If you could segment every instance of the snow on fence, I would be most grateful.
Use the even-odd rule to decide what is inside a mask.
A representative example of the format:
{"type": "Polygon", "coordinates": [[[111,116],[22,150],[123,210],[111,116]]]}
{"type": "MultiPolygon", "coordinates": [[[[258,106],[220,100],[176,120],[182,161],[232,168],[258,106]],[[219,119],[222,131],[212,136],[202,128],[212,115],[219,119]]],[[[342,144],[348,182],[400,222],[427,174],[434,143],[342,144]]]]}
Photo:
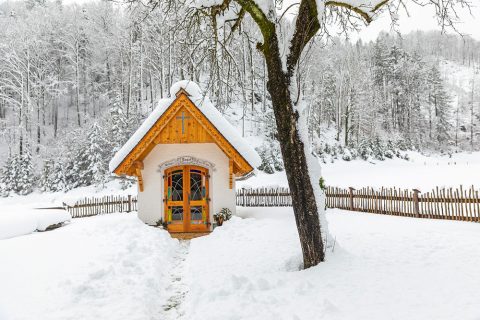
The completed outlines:
{"type": "Polygon", "coordinates": [[[65,209],[71,214],[72,218],[77,218],[86,217],[110,213],[119,212],[131,212],[137,210],[137,197],[131,196],[132,195],[124,196],[115,196],[106,196],[98,198],[85,198],[78,201],[72,206],[64,204],[65,209]]]}
{"type": "MultiPolygon", "coordinates": [[[[338,208],[353,211],[367,212],[381,214],[423,218],[471,221],[480,222],[480,202],[479,191],[473,187],[466,189],[461,185],[460,188],[436,188],[431,191],[423,193],[415,189],[411,190],[394,188],[383,188],[379,189],[367,188],[358,189],[350,188],[326,187],[326,204],[328,208],[338,208]]],[[[290,191],[286,188],[262,188],[258,189],[242,189],[237,191],[237,206],[291,206],[290,191]]]]}

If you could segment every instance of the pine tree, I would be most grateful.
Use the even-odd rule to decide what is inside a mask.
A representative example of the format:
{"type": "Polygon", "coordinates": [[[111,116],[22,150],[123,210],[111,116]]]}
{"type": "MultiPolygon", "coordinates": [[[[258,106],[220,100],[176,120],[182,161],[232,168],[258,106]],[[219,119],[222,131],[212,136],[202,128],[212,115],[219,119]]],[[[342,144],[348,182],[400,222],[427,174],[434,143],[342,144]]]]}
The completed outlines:
{"type": "Polygon", "coordinates": [[[276,171],[272,162],[271,154],[268,149],[268,145],[264,143],[264,144],[256,149],[262,161],[261,165],[258,168],[259,170],[264,172],[268,174],[272,174],[276,171]]]}
{"type": "Polygon", "coordinates": [[[430,70],[428,79],[429,89],[429,100],[428,100],[430,107],[430,129],[434,131],[433,135],[439,148],[445,147],[448,143],[450,139],[450,134],[452,127],[451,123],[449,121],[451,110],[451,99],[445,89],[438,67],[435,64],[430,70]]]}
{"type": "Polygon", "coordinates": [[[48,160],[45,160],[43,165],[42,172],[39,182],[39,187],[41,191],[52,191],[53,186],[52,186],[50,178],[52,174],[53,169],[53,165],[51,160],[47,159],[48,160]]]}
{"type": "Polygon", "coordinates": [[[129,120],[124,109],[122,98],[120,93],[117,92],[114,100],[109,109],[109,112],[107,120],[108,127],[107,136],[107,140],[109,143],[111,150],[109,156],[112,157],[124,144],[128,139],[131,133],[131,126],[129,126],[129,120]]]}
{"type": "Polygon", "coordinates": [[[39,184],[42,191],[53,192],[61,191],[65,191],[67,188],[66,180],[63,163],[59,160],[46,159],[44,163],[42,174],[39,184]]]}
{"type": "Polygon", "coordinates": [[[31,193],[36,185],[36,179],[30,149],[27,144],[24,149],[22,154],[10,155],[5,163],[0,179],[0,190],[3,195],[7,195],[12,192],[23,195],[31,193]]]}
{"type": "Polygon", "coordinates": [[[12,192],[12,187],[14,180],[13,171],[12,169],[16,160],[15,156],[9,155],[3,167],[0,172],[0,194],[3,196],[8,196],[10,192],[11,190],[12,192]]]}
{"type": "Polygon", "coordinates": [[[79,170],[79,185],[86,186],[93,184],[99,184],[106,181],[107,165],[108,157],[106,157],[107,144],[105,142],[105,137],[104,132],[100,126],[96,123],[93,123],[83,147],[80,154],[78,154],[78,168],[73,170],[79,170]]]}
{"type": "Polygon", "coordinates": [[[15,191],[19,194],[25,195],[31,193],[36,183],[35,171],[34,171],[31,152],[30,151],[30,147],[26,146],[22,155],[19,156],[18,167],[18,171],[16,175],[16,189],[15,191]]]}

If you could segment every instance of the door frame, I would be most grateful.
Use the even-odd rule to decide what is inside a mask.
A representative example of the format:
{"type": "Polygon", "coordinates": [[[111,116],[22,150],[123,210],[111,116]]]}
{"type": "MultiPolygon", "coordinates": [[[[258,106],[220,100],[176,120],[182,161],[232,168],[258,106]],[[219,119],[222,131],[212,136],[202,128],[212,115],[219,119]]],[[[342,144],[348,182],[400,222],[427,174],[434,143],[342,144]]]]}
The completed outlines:
{"type": "Polygon", "coordinates": [[[206,232],[210,230],[210,214],[209,210],[210,194],[209,186],[210,182],[210,177],[208,168],[195,165],[178,165],[164,169],[164,195],[163,199],[164,209],[164,222],[166,222],[167,230],[170,232],[206,232]],[[182,169],[183,181],[183,201],[175,201],[172,205],[172,201],[168,201],[168,189],[169,185],[168,180],[169,175],[174,171],[178,171],[182,169]],[[191,170],[196,170],[201,171],[202,176],[205,176],[205,195],[204,199],[195,201],[190,199],[190,178],[191,170]],[[202,206],[205,211],[206,216],[205,219],[205,223],[195,224],[191,223],[191,206],[202,206]],[[172,223],[169,220],[169,206],[183,206],[183,223],[172,223]]]}

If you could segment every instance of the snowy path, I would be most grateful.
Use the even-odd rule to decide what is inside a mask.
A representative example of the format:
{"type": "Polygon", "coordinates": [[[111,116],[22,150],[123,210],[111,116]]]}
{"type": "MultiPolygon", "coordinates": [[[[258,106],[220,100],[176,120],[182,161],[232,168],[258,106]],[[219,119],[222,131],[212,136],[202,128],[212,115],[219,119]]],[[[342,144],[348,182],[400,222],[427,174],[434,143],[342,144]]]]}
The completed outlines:
{"type": "Polygon", "coordinates": [[[184,314],[183,302],[188,291],[188,287],[185,282],[186,260],[189,250],[190,240],[180,240],[180,246],[174,258],[174,264],[170,274],[170,284],[166,289],[170,296],[162,307],[163,308],[161,320],[176,319],[181,318],[184,314]]]}

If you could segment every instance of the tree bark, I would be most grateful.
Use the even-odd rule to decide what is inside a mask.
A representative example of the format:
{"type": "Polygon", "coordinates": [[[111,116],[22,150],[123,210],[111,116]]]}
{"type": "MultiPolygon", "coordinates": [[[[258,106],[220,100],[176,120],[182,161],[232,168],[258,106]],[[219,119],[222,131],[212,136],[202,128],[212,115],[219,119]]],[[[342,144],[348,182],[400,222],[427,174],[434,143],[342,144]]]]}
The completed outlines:
{"type": "Polygon", "coordinates": [[[273,34],[270,40],[263,45],[263,52],[265,56],[268,72],[267,89],[271,96],[277,127],[277,133],[291,194],[294,214],[302,248],[304,268],[312,267],[324,260],[324,246],[322,240],[318,210],[314,191],[310,178],[304,144],[300,137],[298,127],[299,113],[294,109],[289,88],[289,80],[282,68],[277,36],[273,34]]]}

